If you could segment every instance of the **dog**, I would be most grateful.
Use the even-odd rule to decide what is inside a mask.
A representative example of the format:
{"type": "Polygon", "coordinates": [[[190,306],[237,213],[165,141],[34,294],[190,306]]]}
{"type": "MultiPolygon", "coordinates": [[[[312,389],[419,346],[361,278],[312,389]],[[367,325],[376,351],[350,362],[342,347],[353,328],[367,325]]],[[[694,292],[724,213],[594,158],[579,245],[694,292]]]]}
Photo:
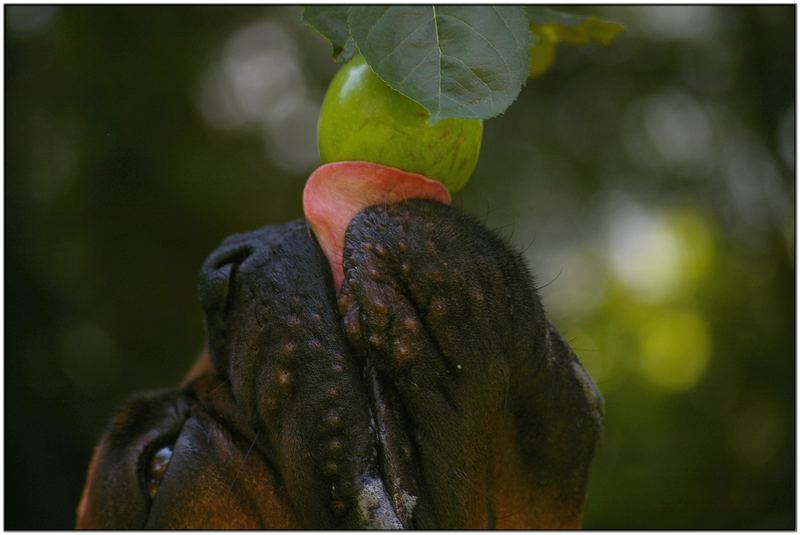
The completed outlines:
{"type": "Polygon", "coordinates": [[[590,464],[603,430],[603,399],[577,358],[547,318],[522,257],[482,224],[454,208],[423,199],[364,208],[348,225],[342,257],[344,281],[337,294],[327,262],[306,222],[298,221],[231,236],[203,263],[198,292],[208,332],[207,349],[179,387],[138,395],[125,404],[110,421],[93,456],[77,515],[78,528],[396,529],[577,528],[581,526],[590,464]]]}

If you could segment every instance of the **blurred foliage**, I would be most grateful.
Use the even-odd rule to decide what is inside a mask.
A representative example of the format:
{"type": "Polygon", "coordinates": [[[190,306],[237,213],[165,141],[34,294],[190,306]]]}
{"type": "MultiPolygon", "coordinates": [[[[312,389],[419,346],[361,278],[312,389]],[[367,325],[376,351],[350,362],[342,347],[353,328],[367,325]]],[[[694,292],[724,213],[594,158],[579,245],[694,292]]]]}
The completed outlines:
{"type": "MultiPolygon", "coordinates": [[[[594,466],[585,525],[589,528],[793,528],[795,524],[795,69],[795,6],[584,6],[576,11],[621,22],[627,29],[609,49],[594,45],[561,48],[551,72],[530,82],[507,113],[486,123],[483,153],[474,178],[454,200],[524,250],[550,316],[573,345],[606,397],[607,433],[594,466]]],[[[228,234],[299,217],[304,179],[316,165],[315,122],[322,95],[337,66],[329,58],[329,44],[301,24],[299,7],[5,6],[5,528],[71,528],[91,450],[113,408],[133,391],[176,384],[201,348],[204,328],[195,296],[196,273],[205,256],[228,234]]]]}

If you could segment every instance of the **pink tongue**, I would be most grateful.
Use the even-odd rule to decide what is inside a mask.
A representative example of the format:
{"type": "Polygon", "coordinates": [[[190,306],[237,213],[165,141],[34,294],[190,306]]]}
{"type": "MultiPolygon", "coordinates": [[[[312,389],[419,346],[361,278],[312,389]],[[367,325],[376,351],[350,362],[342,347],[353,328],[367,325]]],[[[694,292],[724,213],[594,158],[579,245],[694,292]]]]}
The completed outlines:
{"type": "Polygon", "coordinates": [[[368,206],[379,204],[389,204],[415,198],[424,198],[438,201],[449,205],[451,200],[449,192],[442,184],[421,175],[378,164],[359,161],[346,161],[327,164],[316,169],[308,179],[303,194],[303,204],[305,216],[312,228],[332,270],[335,286],[338,292],[343,280],[342,255],[345,231],[351,219],[360,211],[368,206]]]}

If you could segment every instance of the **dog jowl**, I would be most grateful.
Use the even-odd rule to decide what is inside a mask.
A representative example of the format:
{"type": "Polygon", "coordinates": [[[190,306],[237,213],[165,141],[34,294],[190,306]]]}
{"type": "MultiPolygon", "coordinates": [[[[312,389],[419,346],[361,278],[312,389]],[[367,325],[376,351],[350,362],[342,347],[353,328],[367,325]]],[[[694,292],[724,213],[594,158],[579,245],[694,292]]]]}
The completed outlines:
{"type": "Polygon", "coordinates": [[[199,291],[208,329],[208,352],[179,388],[137,396],[113,417],[94,455],[78,513],[79,528],[567,528],[580,526],[590,462],[602,430],[602,397],[566,343],[548,321],[522,258],[489,230],[456,209],[428,201],[416,200],[362,210],[348,226],[343,254],[344,283],[334,289],[329,266],[306,223],[299,221],[230,237],[208,258],[201,271],[199,291]]]}

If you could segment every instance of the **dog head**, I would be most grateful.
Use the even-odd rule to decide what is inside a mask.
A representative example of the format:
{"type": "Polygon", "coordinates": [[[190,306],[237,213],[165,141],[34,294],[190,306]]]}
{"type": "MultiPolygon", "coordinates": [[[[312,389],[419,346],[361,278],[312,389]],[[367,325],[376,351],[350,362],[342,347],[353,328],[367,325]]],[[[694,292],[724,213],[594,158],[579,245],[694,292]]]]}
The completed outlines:
{"type": "Polygon", "coordinates": [[[575,356],[547,320],[522,258],[488,230],[455,209],[427,201],[409,201],[395,205],[371,207],[361,212],[348,227],[343,255],[344,283],[336,292],[326,260],[304,222],[269,227],[227,239],[203,264],[199,290],[209,336],[209,353],[180,388],[136,397],[116,414],[96,450],[78,514],[78,527],[115,528],[337,528],[394,528],[579,527],[589,466],[602,426],[602,399],[575,356]]]}

